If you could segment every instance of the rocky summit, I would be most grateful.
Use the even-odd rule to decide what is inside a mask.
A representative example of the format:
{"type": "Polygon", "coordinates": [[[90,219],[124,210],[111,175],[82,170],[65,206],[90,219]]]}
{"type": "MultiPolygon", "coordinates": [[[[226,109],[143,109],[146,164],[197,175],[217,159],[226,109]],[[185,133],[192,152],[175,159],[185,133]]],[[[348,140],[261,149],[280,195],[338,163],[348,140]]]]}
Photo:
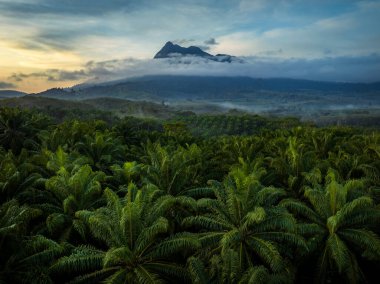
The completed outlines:
{"type": "Polygon", "coordinates": [[[169,41],[160,49],[162,50],[158,51],[154,57],[154,59],[169,58],[176,57],[191,56],[195,56],[204,58],[215,61],[222,62],[231,62],[235,57],[230,55],[224,54],[218,54],[214,56],[204,51],[200,48],[196,46],[184,47],[180,46],[169,41]]]}

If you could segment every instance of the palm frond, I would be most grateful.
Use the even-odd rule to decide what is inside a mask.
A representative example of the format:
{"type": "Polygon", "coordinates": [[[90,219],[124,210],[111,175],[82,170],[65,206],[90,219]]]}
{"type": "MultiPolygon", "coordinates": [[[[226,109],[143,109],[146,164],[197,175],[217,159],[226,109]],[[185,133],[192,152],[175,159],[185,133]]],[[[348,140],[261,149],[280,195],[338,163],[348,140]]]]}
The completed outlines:
{"type": "Polygon", "coordinates": [[[53,272],[73,272],[73,271],[82,273],[88,271],[101,269],[103,264],[104,252],[89,246],[79,246],[73,251],[71,255],[62,257],[55,263],[49,268],[53,272]]]}
{"type": "Polygon", "coordinates": [[[339,232],[340,236],[349,242],[355,245],[360,248],[363,252],[363,256],[376,260],[380,260],[380,238],[373,232],[366,229],[344,229],[339,232]]]}
{"type": "Polygon", "coordinates": [[[335,264],[338,269],[339,273],[341,273],[349,266],[350,260],[350,256],[349,251],[347,247],[337,234],[332,234],[334,235],[330,235],[326,243],[327,245],[328,251],[335,264]]]}
{"type": "Polygon", "coordinates": [[[167,257],[176,253],[180,251],[195,251],[201,247],[200,241],[193,234],[189,233],[178,233],[164,240],[157,245],[154,250],[148,253],[146,257],[158,258],[162,258],[167,257]]]}
{"type": "Polygon", "coordinates": [[[192,283],[201,284],[208,284],[210,281],[205,269],[204,263],[198,258],[194,257],[190,257],[189,259],[188,257],[187,263],[188,269],[191,277],[192,283]]]}
{"type": "Polygon", "coordinates": [[[275,245],[269,241],[263,240],[262,238],[250,237],[248,241],[249,241],[249,244],[255,251],[266,265],[267,265],[275,272],[282,270],[283,266],[283,260],[280,253],[279,252],[275,245]]]}
{"type": "Polygon", "coordinates": [[[239,282],[239,284],[245,284],[268,283],[268,270],[263,266],[254,266],[245,271],[242,277],[239,282]]]}

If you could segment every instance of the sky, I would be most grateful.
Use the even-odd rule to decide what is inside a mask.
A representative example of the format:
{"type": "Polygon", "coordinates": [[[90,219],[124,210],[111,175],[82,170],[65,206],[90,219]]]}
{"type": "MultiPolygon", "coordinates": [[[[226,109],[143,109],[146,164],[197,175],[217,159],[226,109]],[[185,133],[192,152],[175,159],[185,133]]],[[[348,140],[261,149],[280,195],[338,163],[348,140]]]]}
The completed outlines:
{"type": "Polygon", "coordinates": [[[0,0],[0,89],[13,89],[29,92],[37,92],[53,87],[67,87],[88,81],[102,81],[149,74],[192,74],[267,77],[286,77],[333,81],[366,82],[380,81],[380,0],[351,1],[347,0],[158,0],[0,0]],[[223,53],[239,56],[243,60],[230,63],[217,63],[197,58],[189,58],[178,63],[171,60],[152,60],[153,55],[168,41],[185,46],[196,45],[213,54],[223,53]]]}

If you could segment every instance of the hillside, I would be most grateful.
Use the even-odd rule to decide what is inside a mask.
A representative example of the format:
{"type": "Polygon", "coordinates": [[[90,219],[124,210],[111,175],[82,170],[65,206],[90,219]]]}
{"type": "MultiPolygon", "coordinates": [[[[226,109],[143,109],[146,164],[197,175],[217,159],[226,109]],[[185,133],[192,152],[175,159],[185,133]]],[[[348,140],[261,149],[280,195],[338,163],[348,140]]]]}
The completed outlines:
{"type": "Polygon", "coordinates": [[[125,80],[92,85],[82,85],[81,87],[73,89],[53,89],[42,92],[36,95],[52,97],[57,96],[70,99],[94,97],[116,97],[134,99],[147,99],[154,100],[171,99],[176,100],[183,99],[202,99],[206,100],[219,99],[230,99],[253,98],[258,92],[267,92],[290,93],[297,95],[304,93],[345,97],[351,97],[359,94],[363,97],[376,93],[376,96],[379,101],[380,87],[380,83],[349,83],[327,82],[278,78],[279,79],[264,79],[245,77],[224,77],[202,76],[143,76],[145,77],[130,78],[125,80]]]}
{"type": "Polygon", "coordinates": [[[150,102],[140,101],[139,102],[112,98],[97,98],[78,101],[64,100],[38,96],[29,95],[18,98],[13,98],[5,99],[0,101],[0,106],[11,107],[17,107],[31,109],[41,109],[52,113],[64,110],[70,112],[74,111],[90,112],[102,111],[105,112],[112,112],[112,115],[120,116],[121,117],[129,115],[140,117],[168,118],[175,111],[166,106],[150,102]]]}
{"type": "Polygon", "coordinates": [[[0,90],[0,99],[5,98],[14,97],[18,97],[26,95],[26,93],[18,91],[12,90],[0,90]]]}

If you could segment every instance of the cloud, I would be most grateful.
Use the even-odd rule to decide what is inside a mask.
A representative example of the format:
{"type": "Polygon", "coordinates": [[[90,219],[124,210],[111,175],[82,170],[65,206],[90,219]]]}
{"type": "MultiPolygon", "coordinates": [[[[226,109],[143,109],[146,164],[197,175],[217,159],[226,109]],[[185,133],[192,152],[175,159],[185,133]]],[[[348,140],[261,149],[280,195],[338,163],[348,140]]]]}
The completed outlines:
{"type": "MultiPolygon", "coordinates": [[[[272,27],[263,30],[257,29],[249,29],[231,33],[218,37],[220,44],[214,49],[220,53],[226,52],[230,54],[243,55],[255,55],[267,50],[274,50],[283,49],[282,53],[278,55],[285,58],[300,57],[311,59],[320,57],[326,55],[325,51],[329,50],[331,56],[363,56],[380,50],[380,35],[379,30],[374,29],[378,22],[378,16],[380,12],[380,2],[376,2],[378,4],[354,6],[347,12],[336,15],[319,17],[315,20],[311,21],[307,21],[297,14],[294,21],[289,24],[277,24],[272,27]]],[[[292,20],[283,20],[285,23],[292,20]]]]}
{"type": "Polygon", "coordinates": [[[175,44],[182,45],[186,45],[190,44],[196,40],[192,39],[176,39],[178,40],[173,40],[171,41],[175,44]]]}
{"type": "Polygon", "coordinates": [[[209,39],[205,41],[204,40],[204,44],[209,45],[217,45],[220,43],[216,42],[215,38],[211,38],[209,39]]]}
{"type": "Polygon", "coordinates": [[[69,0],[0,0],[0,27],[0,40],[13,41],[18,48],[46,51],[56,50],[69,51],[84,57],[83,61],[91,59],[104,60],[113,56],[124,56],[147,57],[157,52],[162,44],[171,39],[180,44],[187,45],[194,41],[197,45],[208,46],[214,52],[249,56],[261,51],[283,49],[282,57],[302,56],[309,57],[319,57],[326,48],[333,50],[335,56],[352,54],[364,48],[375,50],[379,48],[375,41],[380,37],[377,27],[378,6],[372,1],[331,0],[322,2],[315,0],[306,1],[292,0],[210,0],[206,1],[196,0],[185,0],[181,1],[167,0],[158,1],[148,0],[83,0],[79,1],[69,0]],[[213,37],[204,41],[210,34],[211,29],[213,37]],[[129,48],[131,44],[140,48],[129,48]],[[96,44],[95,38],[103,44],[96,44]],[[224,48],[231,46],[230,50],[224,48]],[[238,53],[233,52],[238,48],[238,53]]]}
{"type": "Polygon", "coordinates": [[[272,50],[267,50],[258,52],[257,55],[266,56],[277,56],[282,54],[283,53],[283,49],[281,47],[280,49],[272,50]]]}
{"type": "Polygon", "coordinates": [[[94,83],[98,83],[148,75],[181,75],[204,76],[246,76],[260,78],[274,78],[279,77],[328,81],[355,82],[369,82],[380,81],[380,60],[380,56],[376,54],[358,57],[326,57],[315,59],[304,59],[300,58],[284,59],[276,57],[260,56],[244,57],[242,61],[237,59],[229,63],[222,63],[209,60],[204,58],[188,56],[182,57],[176,57],[165,59],[151,59],[145,60],[130,58],[97,62],[91,61],[85,64],[82,69],[72,71],[52,70],[48,70],[44,72],[26,74],[22,73],[14,74],[10,78],[15,81],[26,80],[29,78],[42,78],[48,81],[60,82],[77,80],[83,82],[94,83]]]}
{"type": "Polygon", "coordinates": [[[73,81],[86,79],[89,77],[89,73],[88,75],[85,70],[80,70],[70,71],[55,69],[50,69],[43,72],[23,73],[15,73],[10,76],[9,79],[12,80],[19,82],[26,80],[24,79],[37,78],[44,79],[51,82],[56,82],[73,81]]]}
{"type": "Polygon", "coordinates": [[[111,12],[123,10],[127,11],[133,9],[138,5],[138,1],[134,0],[110,0],[106,1],[100,0],[82,0],[78,1],[68,0],[62,0],[58,1],[54,0],[35,0],[15,1],[5,0],[0,3],[0,8],[2,12],[13,16],[37,16],[51,14],[88,15],[95,16],[103,15],[111,12]]]}
{"type": "Polygon", "coordinates": [[[0,89],[3,89],[16,88],[16,85],[12,83],[0,81],[0,89]]]}
{"type": "Polygon", "coordinates": [[[12,77],[13,82],[22,81],[17,87],[35,90],[63,82],[67,85],[74,83],[68,80],[84,81],[95,78],[110,79],[152,73],[227,74],[262,76],[289,76],[315,79],[371,81],[379,72],[377,60],[365,62],[369,54],[380,51],[380,33],[377,27],[380,10],[380,1],[332,0],[327,1],[313,0],[304,1],[298,0],[159,0],[80,0],[0,0],[0,25],[1,59],[0,78],[12,77]],[[194,59],[184,58],[181,65],[163,61],[157,62],[144,59],[153,57],[165,42],[172,39],[180,45],[196,45],[213,54],[228,54],[245,57],[245,65],[241,66],[234,63],[223,67],[194,59]],[[113,61],[109,58],[135,57],[143,60],[130,59],[113,61]],[[349,61],[354,58],[360,60],[364,66],[349,61]],[[94,60],[91,66],[84,65],[90,60],[94,60]]]}
{"type": "Polygon", "coordinates": [[[204,51],[209,51],[211,49],[210,46],[206,45],[197,45],[195,46],[203,50],[204,51]]]}

